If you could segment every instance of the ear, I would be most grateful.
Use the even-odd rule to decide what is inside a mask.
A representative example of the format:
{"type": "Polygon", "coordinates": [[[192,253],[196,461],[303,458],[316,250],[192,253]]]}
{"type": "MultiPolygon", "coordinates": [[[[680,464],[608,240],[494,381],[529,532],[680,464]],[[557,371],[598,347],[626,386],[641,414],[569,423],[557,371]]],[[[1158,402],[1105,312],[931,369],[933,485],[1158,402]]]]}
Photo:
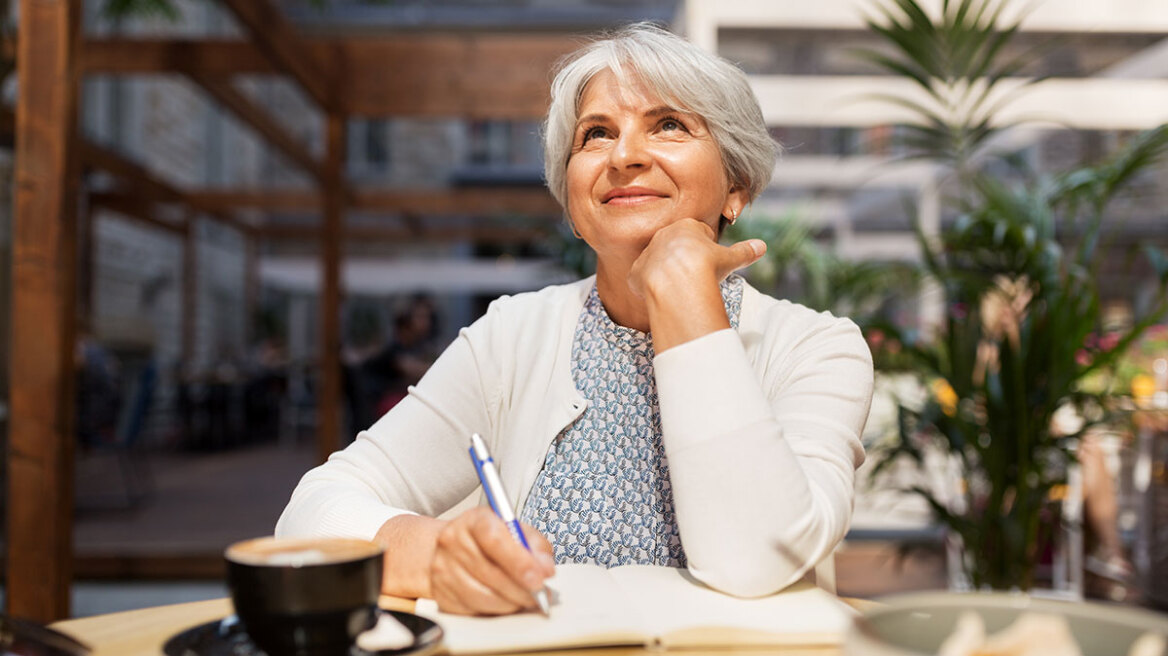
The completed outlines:
{"type": "Polygon", "coordinates": [[[733,186],[729,191],[721,213],[722,217],[729,217],[733,216],[736,218],[741,216],[744,209],[749,202],[749,192],[745,187],[733,186]]]}

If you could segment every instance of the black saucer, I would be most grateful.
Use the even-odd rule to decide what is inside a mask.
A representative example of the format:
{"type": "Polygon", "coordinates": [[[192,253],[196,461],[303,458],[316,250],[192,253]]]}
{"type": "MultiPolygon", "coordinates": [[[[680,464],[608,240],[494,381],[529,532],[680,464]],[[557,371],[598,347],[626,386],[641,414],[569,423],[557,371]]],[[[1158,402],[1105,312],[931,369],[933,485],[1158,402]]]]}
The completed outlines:
{"type": "MultiPolygon", "coordinates": [[[[169,656],[265,656],[264,652],[254,645],[235,616],[231,615],[221,620],[209,622],[183,631],[170,638],[164,646],[164,655],[169,656]]],[[[382,610],[397,620],[414,635],[414,642],[411,646],[400,649],[369,652],[354,646],[350,652],[350,656],[419,656],[435,649],[443,638],[442,628],[430,620],[410,613],[382,610]]]]}

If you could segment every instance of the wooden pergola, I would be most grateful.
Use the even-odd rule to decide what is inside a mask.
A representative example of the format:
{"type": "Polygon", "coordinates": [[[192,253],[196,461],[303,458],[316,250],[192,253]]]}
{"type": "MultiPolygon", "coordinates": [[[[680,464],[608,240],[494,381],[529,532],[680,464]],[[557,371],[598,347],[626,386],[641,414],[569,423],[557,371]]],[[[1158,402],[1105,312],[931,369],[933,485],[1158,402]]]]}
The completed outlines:
{"type": "MultiPolygon", "coordinates": [[[[425,116],[482,119],[534,119],[545,113],[549,66],[576,43],[563,34],[399,33],[378,38],[304,37],[269,0],[221,0],[245,30],[243,40],[86,38],[81,29],[81,0],[21,0],[17,48],[19,95],[15,113],[0,116],[0,123],[14,131],[16,149],[10,385],[10,424],[7,481],[7,613],[47,623],[68,616],[73,553],[74,348],[79,310],[88,312],[86,258],[79,247],[94,206],[179,234],[184,241],[184,295],[190,299],[195,283],[192,224],[203,216],[237,228],[251,241],[270,239],[317,240],[323,277],[321,285],[317,446],[321,460],[340,443],[340,264],[344,239],[522,241],[533,231],[490,221],[492,215],[558,216],[558,208],[545,190],[536,188],[478,188],[408,192],[352,189],[344,176],[346,124],[349,117],[425,116]],[[79,99],[82,79],[90,74],[119,75],[169,74],[185,76],[308,175],[312,187],[297,191],[254,189],[214,190],[176,187],[118,152],[88,142],[79,135],[79,99]],[[317,156],[232,83],[236,75],[280,75],[294,80],[324,115],[325,154],[317,156]],[[429,231],[420,222],[386,228],[346,227],[347,210],[372,210],[418,215],[461,214],[485,217],[473,227],[429,231]],[[311,228],[243,219],[242,208],[271,210],[315,208],[319,222],[311,228]],[[118,182],[113,190],[80,198],[83,170],[102,170],[118,182]],[[182,220],[174,220],[164,207],[182,207],[182,220]]],[[[182,343],[189,356],[194,338],[191,303],[185,302],[182,343]]]]}

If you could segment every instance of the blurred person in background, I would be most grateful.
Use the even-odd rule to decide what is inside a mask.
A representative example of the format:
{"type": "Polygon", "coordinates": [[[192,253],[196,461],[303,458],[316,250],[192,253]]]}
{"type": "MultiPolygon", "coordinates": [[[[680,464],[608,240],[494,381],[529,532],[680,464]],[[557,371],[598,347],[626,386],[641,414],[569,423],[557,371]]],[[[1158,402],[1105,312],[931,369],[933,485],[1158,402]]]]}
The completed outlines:
{"type": "MultiPolygon", "coordinates": [[[[425,295],[417,295],[410,298],[406,305],[395,314],[393,337],[383,348],[363,363],[362,373],[370,379],[370,386],[375,390],[373,402],[377,418],[388,412],[406,396],[408,388],[420,380],[437,356],[434,340],[437,324],[433,302],[425,295]]],[[[371,426],[372,420],[362,426],[371,426]]]]}
{"type": "Polygon", "coordinates": [[[865,458],[859,437],[868,413],[873,383],[872,356],[853,322],[765,296],[732,272],[758,261],[767,246],[757,239],[721,246],[717,237],[769,183],[777,151],[747,79],[739,68],[659,28],[640,23],[586,45],[559,65],[545,128],[545,175],[576,234],[597,253],[597,274],[581,281],[496,300],[484,316],[462,332],[404,399],[342,451],[303,477],[276,527],[278,536],[350,536],[376,540],[386,546],[385,593],[433,598],[449,613],[504,614],[532,608],[555,563],[640,564],[681,567],[715,589],[741,596],[767,595],[798,581],[835,548],[851,522],[855,470],[865,458]],[[483,435],[498,462],[504,486],[516,499],[532,553],[513,542],[502,522],[485,506],[441,517],[480,487],[466,450],[472,432],[483,435]]]}
{"type": "Polygon", "coordinates": [[[82,330],[78,335],[75,354],[75,364],[77,371],[77,431],[79,442],[83,448],[96,447],[113,443],[117,438],[116,433],[122,399],[120,365],[116,357],[89,332],[82,330]]]}

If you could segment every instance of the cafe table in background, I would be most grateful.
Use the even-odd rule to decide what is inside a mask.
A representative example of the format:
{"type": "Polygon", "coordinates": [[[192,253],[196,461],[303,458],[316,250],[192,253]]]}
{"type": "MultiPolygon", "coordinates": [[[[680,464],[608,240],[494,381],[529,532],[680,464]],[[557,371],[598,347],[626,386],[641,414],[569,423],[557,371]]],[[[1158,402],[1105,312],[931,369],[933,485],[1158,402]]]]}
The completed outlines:
{"type": "MultiPolygon", "coordinates": [[[[127,611],[57,622],[51,627],[77,639],[91,648],[93,656],[159,656],[166,641],[179,632],[195,626],[220,619],[233,613],[230,599],[224,598],[127,611]]],[[[643,648],[618,647],[599,649],[572,649],[572,656],[610,656],[661,653],[643,648]]],[[[834,647],[767,650],[770,653],[779,653],[791,656],[835,656],[842,651],[834,647]]],[[[413,612],[414,600],[383,596],[380,605],[386,609],[413,612]]],[[[685,650],[686,656],[711,656],[715,654],[741,653],[732,651],[685,650]]],[[[873,602],[855,599],[844,599],[848,604],[861,611],[873,606],[873,602]]]]}

